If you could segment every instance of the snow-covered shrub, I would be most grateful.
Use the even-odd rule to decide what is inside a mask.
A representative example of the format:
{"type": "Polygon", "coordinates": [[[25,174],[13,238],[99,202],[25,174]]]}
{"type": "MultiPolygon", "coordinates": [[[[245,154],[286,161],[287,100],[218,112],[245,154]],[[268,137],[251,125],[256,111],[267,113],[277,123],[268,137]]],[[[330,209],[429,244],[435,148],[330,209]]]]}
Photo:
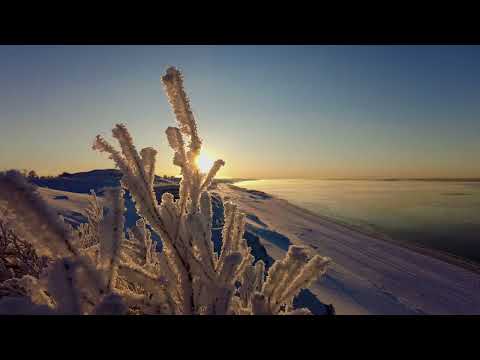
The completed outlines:
{"type": "Polygon", "coordinates": [[[92,197],[89,199],[89,203],[85,210],[87,221],[86,223],[82,223],[76,228],[71,225],[67,222],[65,224],[74,235],[74,238],[78,247],[83,248],[88,248],[100,242],[100,225],[103,218],[103,208],[99,202],[95,192],[91,190],[92,197]]]}
{"type": "MultiPolygon", "coordinates": [[[[22,238],[15,229],[15,218],[9,209],[0,205],[0,282],[13,278],[20,278],[25,275],[30,275],[38,277],[43,268],[47,265],[47,258],[38,256],[30,242],[22,238]]],[[[0,297],[4,296],[5,292],[0,287],[0,297]]]]}
{"type": "Polygon", "coordinates": [[[159,204],[153,191],[156,151],[152,148],[145,148],[138,152],[129,133],[124,125],[116,125],[112,132],[120,146],[120,152],[98,135],[92,148],[108,154],[123,174],[121,185],[131,194],[140,218],[134,227],[124,232],[124,209],[123,190],[112,188],[105,192],[105,214],[94,197],[87,213],[88,223],[76,230],[67,228],[43,202],[33,189],[19,174],[12,172],[0,175],[0,196],[16,214],[19,226],[38,251],[52,258],[52,263],[37,279],[30,277],[21,281],[30,301],[21,300],[16,309],[12,298],[0,303],[0,311],[11,309],[33,313],[52,311],[58,313],[91,314],[118,314],[131,313],[154,314],[307,314],[307,309],[292,310],[292,301],[296,294],[325,272],[329,259],[314,255],[305,247],[291,246],[283,260],[274,263],[266,276],[262,260],[253,265],[254,259],[244,238],[245,216],[234,203],[225,203],[221,250],[218,255],[214,252],[212,238],[212,205],[208,188],[219,169],[225,164],[218,159],[207,174],[201,172],[197,164],[202,144],[188,98],[183,88],[183,77],[174,67],[168,69],[162,81],[170,103],[178,123],[178,127],[169,127],[166,132],[170,146],[174,151],[173,163],[180,167],[182,177],[178,201],[169,193],[164,193],[159,204]],[[162,251],[158,253],[149,228],[156,232],[162,240],[162,251]]]}

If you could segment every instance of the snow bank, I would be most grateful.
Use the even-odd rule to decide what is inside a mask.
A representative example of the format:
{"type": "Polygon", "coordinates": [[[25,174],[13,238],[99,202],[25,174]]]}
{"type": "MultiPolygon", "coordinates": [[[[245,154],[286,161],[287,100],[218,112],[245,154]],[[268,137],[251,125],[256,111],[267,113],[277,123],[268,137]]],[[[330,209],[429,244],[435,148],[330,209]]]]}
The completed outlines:
{"type": "Polygon", "coordinates": [[[298,245],[306,245],[333,260],[326,274],[309,289],[324,303],[333,303],[336,314],[480,314],[480,273],[413,250],[409,248],[361,233],[323,218],[275,197],[243,190],[237,187],[219,184],[217,191],[221,196],[237,203],[242,211],[247,212],[247,229],[251,230],[258,236],[270,255],[275,259],[284,257],[288,242],[298,245]]]}

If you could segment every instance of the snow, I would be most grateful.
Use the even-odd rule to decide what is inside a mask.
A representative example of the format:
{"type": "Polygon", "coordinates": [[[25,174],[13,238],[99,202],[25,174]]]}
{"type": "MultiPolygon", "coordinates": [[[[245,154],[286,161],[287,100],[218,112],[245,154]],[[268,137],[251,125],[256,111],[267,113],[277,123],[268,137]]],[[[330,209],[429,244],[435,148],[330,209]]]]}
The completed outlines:
{"type": "Polygon", "coordinates": [[[324,276],[309,288],[322,302],[334,304],[336,314],[480,314],[480,273],[475,271],[401,245],[361,233],[323,218],[275,197],[242,189],[224,184],[219,184],[216,191],[225,199],[235,202],[247,215],[247,229],[259,236],[269,255],[276,259],[282,259],[290,243],[309,246],[320,254],[332,258],[332,263],[324,276]]]}
{"type": "MultiPolygon", "coordinates": [[[[334,305],[337,314],[480,314],[480,274],[477,272],[378,238],[342,226],[291,204],[284,200],[260,193],[250,192],[224,184],[218,184],[216,192],[224,198],[238,204],[239,208],[247,214],[247,230],[259,237],[269,256],[275,259],[283,259],[290,244],[309,246],[320,255],[330,257],[332,261],[325,275],[311,286],[310,290],[316,295],[321,302],[334,305]]],[[[89,195],[62,191],[38,187],[39,194],[63,216],[72,218],[72,214],[84,214],[89,195]],[[69,199],[60,199],[63,195],[69,199]]]]}
{"type": "MultiPolygon", "coordinates": [[[[78,224],[86,221],[86,216],[85,209],[87,208],[91,195],[57,190],[44,187],[38,187],[37,190],[41,197],[46,201],[48,205],[52,207],[69,222],[73,224],[78,224]]],[[[101,203],[104,199],[98,196],[98,201],[101,203]]]]}

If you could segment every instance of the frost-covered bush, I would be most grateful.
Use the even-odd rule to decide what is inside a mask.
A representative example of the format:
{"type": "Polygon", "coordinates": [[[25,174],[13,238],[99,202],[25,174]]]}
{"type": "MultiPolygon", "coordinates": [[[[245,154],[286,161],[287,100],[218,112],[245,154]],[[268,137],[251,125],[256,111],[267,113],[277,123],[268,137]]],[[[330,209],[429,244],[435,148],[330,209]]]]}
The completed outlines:
{"type": "MultiPolygon", "coordinates": [[[[9,209],[0,205],[0,283],[11,278],[20,278],[25,275],[38,276],[47,264],[47,258],[38,256],[30,242],[22,238],[15,229],[15,218],[9,209]]],[[[0,297],[4,296],[7,292],[7,288],[0,286],[0,297]]]]}
{"type": "Polygon", "coordinates": [[[218,255],[214,252],[212,238],[212,205],[208,188],[219,169],[225,164],[218,159],[207,174],[201,172],[197,164],[202,144],[189,102],[184,90],[182,76],[176,68],[169,68],[161,79],[179,127],[169,127],[166,132],[170,146],[174,151],[173,163],[180,167],[182,177],[178,201],[169,193],[164,193],[159,204],[153,191],[156,151],[149,147],[138,152],[129,133],[124,125],[116,125],[112,132],[120,147],[120,152],[98,135],[92,148],[108,154],[123,174],[121,185],[131,194],[140,218],[134,227],[124,232],[124,211],[123,188],[113,188],[105,190],[105,212],[94,197],[87,211],[88,222],[77,229],[69,228],[49,209],[35,191],[18,173],[10,172],[0,175],[0,197],[15,214],[18,227],[39,253],[52,259],[50,265],[38,278],[27,276],[18,281],[29,297],[8,297],[0,301],[0,312],[35,313],[112,314],[307,314],[307,309],[293,310],[292,301],[296,294],[325,272],[329,259],[314,255],[305,247],[291,246],[283,260],[275,262],[266,275],[262,260],[253,265],[254,259],[244,238],[245,216],[234,203],[226,203],[222,236],[222,248],[218,255]],[[150,229],[160,236],[162,243],[162,252],[157,251],[150,229]]]}

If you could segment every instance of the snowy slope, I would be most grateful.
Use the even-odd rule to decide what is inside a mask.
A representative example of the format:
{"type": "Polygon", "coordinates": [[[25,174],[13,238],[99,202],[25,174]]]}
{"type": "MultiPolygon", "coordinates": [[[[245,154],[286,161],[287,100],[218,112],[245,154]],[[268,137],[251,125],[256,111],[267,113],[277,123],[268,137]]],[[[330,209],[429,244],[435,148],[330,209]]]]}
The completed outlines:
{"type": "MultiPolygon", "coordinates": [[[[86,221],[85,209],[88,205],[88,200],[90,195],[46,188],[38,187],[37,190],[44,200],[52,207],[57,210],[58,214],[63,216],[67,221],[74,225],[81,223],[86,221]]],[[[102,204],[103,199],[99,197],[98,200],[102,204]]]]}
{"type": "Polygon", "coordinates": [[[323,303],[333,303],[338,314],[480,314],[480,274],[476,272],[390,242],[384,241],[337,224],[295,206],[283,200],[258,192],[247,191],[225,185],[219,185],[217,192],[225,198],[237,203],[249,215],[248,228],[260,237],[270,256],[276,259],[283,257],[290,243],[307,245],[320,254],[332,258],[333,264],[325,276],[314,284],[311,289],[323,303]]]}
{"type": "MultiPolygon", "coordinates": [[[[39,187],[36,189],[40,195],[45,199],[47,203],[69,222],[75,226],[82,222],[86,222],[85,209],[88,204],[89,195],[80,193],[76,193],[39,187]]],[[[308,290],[302,290],[298,296],[294,299],[294,308],[301,307],[308,307],[313,314],[323,315],[329,314],[330,309],[326,306],[327,304],[320,302],[312,292],[308,290]]],[[[265,248],[260,242],[258,237],[254,233],[247,229],[244,236],[248,244],[252,249],[252,253],[256,259],[263,260],[267,268],[271,266],[274,260],[270,257],[265,248]]],[[[223,205],[219,197],[213,196],[214,220],[213,239],[217,253],[220,249],[221,245],[221,227],[223,224],[223,205]]],[[[125,202],[126,208],[126,226],[129,227],[133,226],[138,217],[134,208],[134,205],[130,197],[127,197],[125,202]]],[[[161,185],[155,189],[157,193],[157,198],[160,199],[163,192],[168,191],[174,193],[178,193],[178,185],[176,189],[166,185],[161,185]]],[[[101,204],[103,201],[103,196],[96,197],[101,204]]],[[[161,240],[154,234],[152,234],[155,240],[161,240]]]]}
{"type": "MultiPolygon", "coordinates": [[[[270,258],[277,259],[283,257],[290,244],[303,244],[309,246],[320,254],[332,258],[333,264],[325,276],[314,284],[310,289],[323,303],[335,305],[336,314],[480,314],[480,277],[479,273],[412,250],[405,247],[370,236],[335,223],[290,204],[283,200],[259,192],[243,190],[220,183],[215,191],[226,200],[234,200],[247,215],[247,235],[258,237],[270,258]]],[[[53,207],[70,222],[74,224],[85,221],[84,210],[88,203],[89,195],[39,187],[38,191],[47,201],[53,207]]],[[[157,195],[170,188],[166,185],[157,195]]],[[[130,212],[134,208],[127,203],[130,212]]]]}

